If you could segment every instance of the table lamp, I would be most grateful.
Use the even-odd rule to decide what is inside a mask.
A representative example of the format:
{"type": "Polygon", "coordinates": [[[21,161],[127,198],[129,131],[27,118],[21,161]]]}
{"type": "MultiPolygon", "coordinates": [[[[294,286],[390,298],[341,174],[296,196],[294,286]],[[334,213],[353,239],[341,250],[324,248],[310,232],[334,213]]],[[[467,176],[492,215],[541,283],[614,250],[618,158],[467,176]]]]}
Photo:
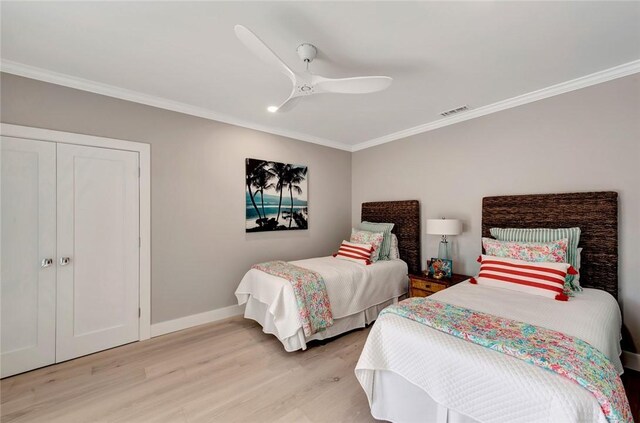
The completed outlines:
{"type": "Polygon", "coordinates": [[[447,219],[443,218],[441,219],[427,219],[426,232],[429,235],[441,235],[441,240],[439,244],[438,258],[450,260],[450,250],[449,243],[446,236],[462,234],[462,224],[460,220],[454,219],[447,219]]]}

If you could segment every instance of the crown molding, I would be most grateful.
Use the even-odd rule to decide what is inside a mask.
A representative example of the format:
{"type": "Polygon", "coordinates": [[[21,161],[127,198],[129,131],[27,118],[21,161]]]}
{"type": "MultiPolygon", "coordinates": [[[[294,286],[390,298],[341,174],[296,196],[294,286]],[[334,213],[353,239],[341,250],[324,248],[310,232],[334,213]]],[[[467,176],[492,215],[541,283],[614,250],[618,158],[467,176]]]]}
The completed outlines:
{"type": "Polygon", "coordinates": [[[640,72],[640,59],[614,67],[528,93],[476,108],[458,115],[441,119],[393,133],[357,144],[352,147],[352,151],[358,151],[436,129],[519,106],[558,95],[640,72]]]}
{"type": "Polygon", "coordinates": [[[354,152],[458,123],[583,88],[640,72],[640,60],[634,61],[518,96],[473,109],[464,113],[430,122],[353,145],[280,128],[256,124],[238,118],[199,107],[110,85],[47,70],[3,59],[0,63],[0,71],[37,80],[155,107],[234,125],[346,151],[354,152]]]}
{"type": "Polygon", "coordinates": [[[0,61],[0,71],[11,74],[107,96],[159,108],[203,118],[285,137],[351,152],[351,145],[285,129],[257,124],[228,115],[219,113],[203,108],[171,100],[85,79],[40,68],[4,59],[0,61]]]}

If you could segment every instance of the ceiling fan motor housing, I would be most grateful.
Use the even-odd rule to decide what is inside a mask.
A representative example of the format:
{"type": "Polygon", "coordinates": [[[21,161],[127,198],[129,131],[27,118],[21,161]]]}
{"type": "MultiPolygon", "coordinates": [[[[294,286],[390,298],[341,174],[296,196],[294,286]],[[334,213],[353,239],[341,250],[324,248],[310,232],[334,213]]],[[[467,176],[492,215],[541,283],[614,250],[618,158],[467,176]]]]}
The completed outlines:
{"type": "Polygon", "coordinates": [[[297,52],[301,60],[308,62],[312,62],[315,58],[317,54],[317,50],[315,46],[311,44],[307,43],[303,43],[297,47],[297,52]]]}
{"type": "Polygon", "coordinates": [[[314,94],[315,91],[313,85],[305,83],[298,85],[296,85],[296,91],[301,94],[304,95],[309,95],[314,94]]]}

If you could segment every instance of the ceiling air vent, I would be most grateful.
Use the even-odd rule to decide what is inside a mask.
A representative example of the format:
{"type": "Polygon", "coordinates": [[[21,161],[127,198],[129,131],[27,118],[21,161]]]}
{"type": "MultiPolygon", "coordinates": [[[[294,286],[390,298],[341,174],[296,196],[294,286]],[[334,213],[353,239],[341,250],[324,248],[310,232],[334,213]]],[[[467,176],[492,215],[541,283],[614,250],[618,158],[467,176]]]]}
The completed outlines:
{"type": "Polygon", "coordinates": [[[442,112],[440,114],[445,117],[451,116],[463,112],[470,110],[469,106],[467,105],[463,105],[463,106],[442,112]]]}

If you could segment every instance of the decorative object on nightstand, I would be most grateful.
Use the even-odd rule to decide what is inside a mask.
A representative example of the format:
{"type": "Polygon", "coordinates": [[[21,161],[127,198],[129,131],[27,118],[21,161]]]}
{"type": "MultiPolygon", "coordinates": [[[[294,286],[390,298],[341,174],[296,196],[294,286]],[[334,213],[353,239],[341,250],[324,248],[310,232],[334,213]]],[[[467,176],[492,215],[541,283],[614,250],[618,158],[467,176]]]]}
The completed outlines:
{"type": "Polygon", "coordinates": [[[426,297],[470,278],[470,276],[458,274],[452,274],[451,278],[445,278],[437,279],[423,273],[424,274],[409,274],[409,297],[426,297]]]}
{"type": "Polygon", "coordinates": [[[454,219],[447,219],[443,217],[442,219],[427,219],[426,232],[429,235],[441,235],[441,240],[439,245],[438,258],[450,260],[450,248],[449,243],[447,240],[447,236],[462,234],[462,224],[460,220],[454,219]]]}
{"type": "Polygon", "coordinates": [[[436,258],[432,258],[429,263],[426,272],[428,274],[436,279],[451,278],[453,273],[452,270],[452,262],[451,260],[436,258]]]}

